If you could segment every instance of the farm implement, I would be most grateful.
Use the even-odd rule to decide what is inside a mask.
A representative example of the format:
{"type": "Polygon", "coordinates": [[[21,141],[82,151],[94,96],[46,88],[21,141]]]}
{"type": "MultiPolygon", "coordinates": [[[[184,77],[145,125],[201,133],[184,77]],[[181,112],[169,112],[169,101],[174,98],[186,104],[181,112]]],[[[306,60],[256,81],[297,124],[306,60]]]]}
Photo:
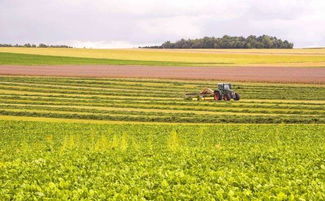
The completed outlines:
{"type": "Polygon", "coordinates": [[[203,89],[201,92],[197,93],[186,93],[185,95],[185,99],[188,100],[192,100],[195,98],[199,101],[208,97],[214,97],[212,98],[216,101],[222,100],[229,101],[232,99],[236,101],[240,100],[240,95],[232,90],[232,85],[228,83],[218,83],[217,88],[216,90],[211,90],[213,89],[207,88],[203,89]]]}

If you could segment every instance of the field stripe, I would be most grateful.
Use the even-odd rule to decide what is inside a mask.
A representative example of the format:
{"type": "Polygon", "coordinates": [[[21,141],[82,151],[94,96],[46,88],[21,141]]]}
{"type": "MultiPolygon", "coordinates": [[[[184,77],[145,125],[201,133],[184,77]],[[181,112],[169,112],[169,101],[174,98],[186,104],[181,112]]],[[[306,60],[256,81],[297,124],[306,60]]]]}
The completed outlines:
{"type": "Polygon", "coordinates": [[[237,84],[235,90],[242,94],[242,101],[224,101],[216,102],[209,98],[205,101],[184,100],[184,93],[188,91],[198,91],[205,87],[214,87],[215,83],[208,81],[171,81],[161,80],[127,79],[68,78],[34,77],[0,77],[0,114],[15,116],[33,116],[69,119],[74,118],[100,120],[98,119],[130,121],[189,122],[212,122],[216,123],[227,122],[246,123],[250,122],[263,123],[267,122],[272,123],[278,122],[311,123],[315,122],[322,123],[325,119],[325,88],[308,85],[286,85],[260,84],[256,85],[241,83],[237,84]],[[288,96],[289,91],[292,98],[288,96]],[[314,100],[305,100],[310,98],[314,100]]]}

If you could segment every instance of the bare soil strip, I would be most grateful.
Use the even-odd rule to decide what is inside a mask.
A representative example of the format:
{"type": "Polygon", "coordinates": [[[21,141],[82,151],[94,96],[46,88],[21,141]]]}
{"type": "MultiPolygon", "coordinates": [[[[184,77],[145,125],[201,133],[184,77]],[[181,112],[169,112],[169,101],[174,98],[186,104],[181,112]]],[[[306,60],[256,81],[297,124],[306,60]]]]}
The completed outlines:
{"type": "Polygon", "coordinates": [[[123,78],[157,78],[180,79],[199,79],[214,80],[237,81],[262,82],[298,83],[306,83],[325,84],[325,68],[314,68],[310,67],[306,68],[298,67],[162,67],[134,66],[100,65],[67,66],[66,66],[5,66],[0,66],[0,75],[23,75],[46,76],[57,76],[80,77],[100,77],[123,78]]]}

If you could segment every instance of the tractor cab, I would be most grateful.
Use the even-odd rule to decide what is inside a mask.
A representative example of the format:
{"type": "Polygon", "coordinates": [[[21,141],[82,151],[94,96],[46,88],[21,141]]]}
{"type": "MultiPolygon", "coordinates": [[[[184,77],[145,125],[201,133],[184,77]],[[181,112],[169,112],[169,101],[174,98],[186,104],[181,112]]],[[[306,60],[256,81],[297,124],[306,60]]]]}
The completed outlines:
{"type": "Polygon", "coordinates": [[[223,100],[221,99],[228,101],[232,99],[235,99],[233,100],[238,101],[240,98],[239,94],[233,91],[232,89],[232,85],[229,83],[219,83],[217,84],[217,88],[214,92],[214,99],[217,100],[223,100]]]}
{"type": "Polygon", "coordinates": [[[219,90],[230,91],[232,89],[232,85],[228,83],[219,83],[218,82],[217,87],[219,90]]]}

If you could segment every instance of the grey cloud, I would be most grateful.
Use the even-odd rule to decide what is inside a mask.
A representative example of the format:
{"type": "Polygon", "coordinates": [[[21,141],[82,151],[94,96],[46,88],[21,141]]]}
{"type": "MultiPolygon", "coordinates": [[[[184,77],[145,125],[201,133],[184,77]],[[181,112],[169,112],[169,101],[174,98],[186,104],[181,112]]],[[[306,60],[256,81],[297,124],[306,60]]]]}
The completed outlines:
{"type": "Polygon", "coordinates": [[[295,42],[297,47],[306,46],[325,46],[324,37],[325,28],[321,25],[325,23],[325,14],[321,11],[325,6],[322,0],[289,0],[285,1],[281,0],[268,1],[260,0],[203,0],[199,1],[193,0],[139,0],[135,1],[131,0],[98,0],[94,1],[88,0],[49,0],[0,0],[0,43],[21,43],[30,42],[37,43],[41,42],[52,43],[58,43],[63,42],[73,44],[75,40],[81,45],[83,40],[88,44],[92,41],[96,44],[108,44],[120,42],[127,44],[157,44],[167,40],[176,40],[180,38],[191,38],[207,36],[237,35],[266,34],[278,36],[295,42]],[[311,33],[305,33],[300,30],[307,30],[311,33]]]}
{"type": "Polygon", "coordinates": [[[250,1],[250,5],[246,15],[256,20],[274,20],[278,19],[285,20],[290,20],[299,18],[304,15],[308,14],[308,12],[310,12],[309,4],[310,6],[309,1],[301,0],[292,0],[278,1],[274,0],[276,1],[250,1]]]}

